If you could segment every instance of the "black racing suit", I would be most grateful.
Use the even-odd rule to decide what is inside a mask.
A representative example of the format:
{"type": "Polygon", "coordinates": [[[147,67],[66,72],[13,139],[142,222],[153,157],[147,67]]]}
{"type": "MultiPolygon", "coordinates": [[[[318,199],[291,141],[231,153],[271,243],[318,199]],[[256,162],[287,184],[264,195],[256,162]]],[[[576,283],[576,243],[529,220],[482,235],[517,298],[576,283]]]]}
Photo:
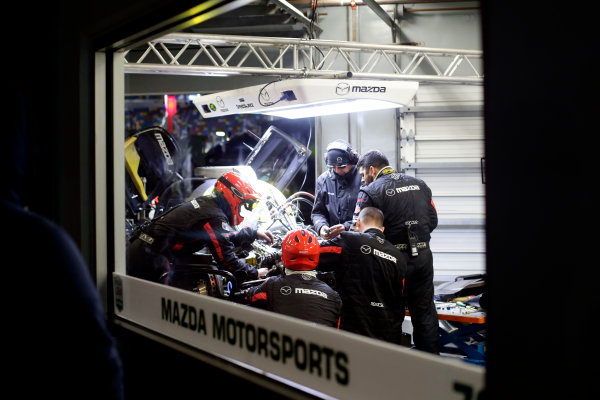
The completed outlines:
{"type": "Polygon", "coordinates": [[[255,268],[239,258],[234,252],[235,248],[252,242],[257,239],[257,231],[248,227],[236,232],[229,224],[228,218],[217,202],[222,199],[210,197],[199,197],[175,207],[153,220],[130,240],[127,250],[127,274],[133,276],[188,289],[192,289],[194,282],[185,282],[186,278],[180,279],[184,273],[185,266],[178,265],[177,259],[193,254],[207,246],[220,269],[231,272],[239,283],[257,278],[258,274],[255,268]],[[166,281],[160,279],[168,272],[166,281]]]}
{"type": "Polygon", "coordinates": [[[288,275],[281,275],[269,278],[259,286],[248,289],[247,296],[251,305],[259,308],[329,326],[334,327],[338,326],[340,311],[342,304],[339,294],[324,282],[320,280],[315,276],[309,274],[296,273],[288,275]]]}
{"type": "Polygon", "coordinates": [[[315,232],[320,233],[321,226],[331,226],[339,224],[344,224],[347,231],[352,223],[353,212],[356,204],[357,196],[359,190],[361,186],[361,177],[356,166],[350,172],[343,176],[340,176],[329,170],[320,175],[317,179],[315,190],[315,200],[311,217],[315,232]]]}
{"type": "Polygon", "coordinates": [[[403,292],[407,255],[385,240],[382,230],[371,228],[362,233],[353,231],[343,232],[337,237],[331,240],[322,242],[318,269],[324,271],[335,271],[336,282],[335,287],[342,299],[343,305],[340,323],[340,329],[398,344],[402,342],[402,326],[405,316],[405,303],[403,292]]]}
{"type": "Polygon", "coordinates": [[[389,166],[381,169],[373,182],[361,188],[356,205],[354,220],[356,220],[361,209],[368,206],[378,207],[384,215],[385,238],[408,254],[408,266],[406,278],[406,295],[413,328],[413,337],[416,348],[436,354],[438,353],[438,330],[439,324],[433,298],[434,294],[433,281],[433,257],[429,246],[430,234],[437,227],[438,219],[430,188],[420,179],[399,173],[389,166]],[[417,254],[412,252],[414,246],[417,254]]]}

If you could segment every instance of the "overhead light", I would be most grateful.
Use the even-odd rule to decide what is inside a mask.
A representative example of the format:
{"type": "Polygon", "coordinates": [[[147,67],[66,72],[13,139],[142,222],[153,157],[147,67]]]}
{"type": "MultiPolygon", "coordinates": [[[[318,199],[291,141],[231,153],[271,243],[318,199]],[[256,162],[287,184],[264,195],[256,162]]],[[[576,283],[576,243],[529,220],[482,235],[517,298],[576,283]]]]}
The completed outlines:
{"type": "Polygon", "coordinates": [[[377,110],[393,108],[398,108],[399,104],[387,101],[371,99],[353,99],[355,100],[345,99],[347,100],[334,101],[319,103],[298,107],[283,108],[279,110],[266,112],[264,114],[292,119],[329,115],[377,110]]]}
{"type": "Polygon", "coordinates": [[[194,103],[204,118],[218,117],[227,115],[248,113],[273,115],[288,118],[297,118],[394,108],[405,106],[412,100],[418,89],[418,83],[411,81],[386,81],[331,79],[315,79],[292,79],[276,81],[271,83],[238,89],[196,97],[194,103]]]}
{"type": "Polygon", "coordinates": [[[225,136],[225,132],[223,131],[217,131],[215,132],[216,136],[221,137],[225,136]]]}

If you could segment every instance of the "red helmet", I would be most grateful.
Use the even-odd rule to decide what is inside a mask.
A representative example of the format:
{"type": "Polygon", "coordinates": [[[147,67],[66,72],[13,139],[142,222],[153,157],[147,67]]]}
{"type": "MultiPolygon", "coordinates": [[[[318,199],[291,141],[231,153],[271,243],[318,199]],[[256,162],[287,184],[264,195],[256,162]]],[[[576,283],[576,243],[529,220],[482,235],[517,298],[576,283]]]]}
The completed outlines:
{"type": "Polygon", "coordinates": [[[320,250],[320,245],[315,235],[309,231],[302,228],[297,230],[291,231],[287,234],[282,243],[282,262],[285,267],[293,270],[304,271],[314,270],[317,266],[319,260],[320,250]]]}
{"type": "Polygon", "coordinates": [[[253,210],[260,199],[260,196],[246,179],[236,172],[227,172],[218,179],[215,188],[217,192],[223,195],[230,207],[232,216],[232,224],[237,225],[242,222],[244,218],[240,214],[242,205],[251,212],[253,210]]]}

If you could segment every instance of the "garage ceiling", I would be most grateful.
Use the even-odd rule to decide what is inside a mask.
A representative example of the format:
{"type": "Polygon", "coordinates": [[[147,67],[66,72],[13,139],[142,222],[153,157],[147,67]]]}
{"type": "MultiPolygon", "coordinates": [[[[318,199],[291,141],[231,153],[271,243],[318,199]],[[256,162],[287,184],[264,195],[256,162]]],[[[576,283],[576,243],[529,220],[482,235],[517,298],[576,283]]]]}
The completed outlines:
{"type": "Polygon", "coordinates": [[[479,8],[479,0],[414,0],[410,1],[396,0],[255,0],[185,30],[185,32],[211,34],[223,34],[247,36],[292,37],[298,38],[307,35],[316,39],[322,30],[318,25],[318,7],[329,7],[359,5],[369,7],[385,23],[393,29],[400,29],[399,22],[406,13],[429,11],[459,11],[470,10],[479,8]],[[382,5],[391,4],[397,5],[393,13],[383,10],[382,5]]]}
{"type": "MultiPolygon", "coordinates": [[[[250,36],[291,37],[295,38],[302,37],[310,32],[312,22],[305,12],[308,2],[302,2],[296,7],[290,2],[283,0],[258,0],[245,5],[186,29],[185,32],[211,34],[222,34],[250,36]]],[[[319,26],[313,26],[315,33],[321,32],[319,26]]]]}
{"type": "MultiPolygon", "coordinates": [[[[183,27],[175,32],[205,35],[233,35],[241,37],[263,37],[288,39],[292,41],[309,38],[318,39],[321,33],[321,28],[318,24],[319,8],[341,6],[350,8],[350,0],[317,0],[316,12],[311,9],[311,0],[261,0],[251,1],[239,0],[232,2],[240,5],[219,13],[198,24],[183,27]]],[[[236,87],[240,85],[239,80],[243,80],[245,85],[262,84],[265,78],[258,76],[242,76],[216,80],[199,76],[192,81],[181,75],[181,71],[165,75],[159,71],[151,72],[138,71],[132,74],[131,64],[126,83],[126,93],[134,95],[160,93],[168,86],[173,93],[187,93],[196,92],[201,88],[206,92],[228,90],[230,85],[236,87]],[[151,74],[148,80],[144,74],[151,74]]],[[[450,2],[443,0],[419,0],[410,2],[395,0],[356,0],[356,5],[368,6],[381,20],[383,25],[388,25],[390,29],[395,29],[405,14],[414,11],[442,11],[446,10],[455,11],[465,10],[472,6],[479,7],[479,1],[450,2]],[[394,12],[383,11],[383,4],[395,4],[394,12]]],[[[150,60],[151,56],[169,46],[171,54],[165,54],[163,63],[174,64],[173,57],[178,56],[180,47],[173,49],[172,44],[160,45],[155,44],[150,56],[144,58],[144,63],[159,63],[150,60]]],[[[129,63],[136,62],[148,51],[147,42],[131,50],[127,57],[129,63]]],[[[454,62],[458,65],[464,59],[463,55],[458,55],[454,62]]],[[[199,57],[193,64],[202,65],[199,57]]],[[[198,45],[194,42],[186,52],[198,45]]],[[[437,75],[444,75],[445,67],[437,75]]],[[[468,59],[461,68],[469,64],[468,59]]],[[[475,73],[475,78],[480,78],[479,74],[475,73]]],[[[184,64],[180,58],[177,63],[184,64]]],[[[181,69],[184,65],[176,65],[181,69]]],[[[250,61],[257,61],[250,57],[250,61]]]]}

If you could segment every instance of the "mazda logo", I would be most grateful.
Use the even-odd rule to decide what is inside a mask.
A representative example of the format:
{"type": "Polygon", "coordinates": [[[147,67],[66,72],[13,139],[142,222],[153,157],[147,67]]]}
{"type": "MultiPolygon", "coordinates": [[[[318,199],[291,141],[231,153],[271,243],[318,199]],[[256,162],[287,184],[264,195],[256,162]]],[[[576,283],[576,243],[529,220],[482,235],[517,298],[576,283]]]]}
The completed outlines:
{"type": "Polygon", "coordinates": [[[337,95],[346,95],[348,94],[350,89],[350,85],[346,83],[339,83],[336,87],[336,89],[335,90],[337,95]]]}
{"type": "Polygon", "coordinates": [[[292,290],[291,287],[287,286],[284,286],[280,288],[280,293],[284,295],[288,295],[291,294],[292,290]]]}
{"type": "Polygon", "coordinates": [[[367,245],[364,245],[360,247],[360,251],[364,254],[370,254],[371,252],[371,247],[367,245]]]}
{"type": "Polygon", "coordinates": [[[393,189],[387,189],[386,191],[386,195],[391,196],[393,196],[395,194],[395,190],[393,189]]]}

